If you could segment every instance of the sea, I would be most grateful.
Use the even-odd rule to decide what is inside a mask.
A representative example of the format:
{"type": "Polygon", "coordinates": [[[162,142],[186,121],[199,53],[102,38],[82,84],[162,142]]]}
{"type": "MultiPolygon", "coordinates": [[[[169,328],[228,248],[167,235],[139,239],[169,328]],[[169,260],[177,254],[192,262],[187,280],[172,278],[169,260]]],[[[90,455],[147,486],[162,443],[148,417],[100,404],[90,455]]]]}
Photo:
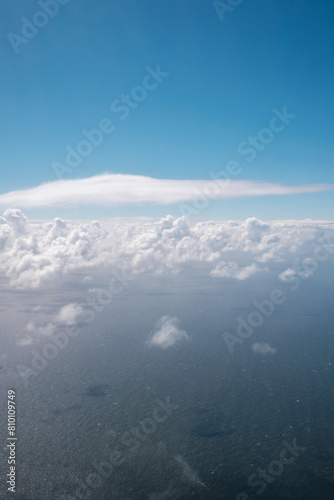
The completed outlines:
{"type": "Polygon", "coordinates": [[[315,275],[303,280],[296,291],[276,278],[282,270],[278,268],[246,280],[218,279],[190,265],[182,273],[159,276],[141,275],[135,277],[111,296],[97,291],[106,288],[112,270],[91,270],[92,281],[87,286],[82,283],[88,269],[80,270],[37,291],[14,291],[1,281],[1,353],[0,357],[1,417],[1,498],[20,500],[157,500],[178,499],[237,500],[260,499],[332,500],[334,493],[334,336],[333,273],[319,267],[315,275]],[[70,303],[82,304],[91,313],[64,337],[52,335],[27,333],[27,324],[45,325],[53,321],[61,307],[70,303]],[[16,419],[16,463],[15,494],[7,490],[8,458],[7,403],[9,390],[15,391],[16,419]],[[179,329],[187,332],[168,347],[151,343],[160,319],[166,316],[173,319],[179,329]],[[268,301],[279,296],[281,301],[271,307],[268,301]],[[254,303],[263,305],[265,314],[254,303]],[[96,300],[104,296],[103,305],[96,300]]]}

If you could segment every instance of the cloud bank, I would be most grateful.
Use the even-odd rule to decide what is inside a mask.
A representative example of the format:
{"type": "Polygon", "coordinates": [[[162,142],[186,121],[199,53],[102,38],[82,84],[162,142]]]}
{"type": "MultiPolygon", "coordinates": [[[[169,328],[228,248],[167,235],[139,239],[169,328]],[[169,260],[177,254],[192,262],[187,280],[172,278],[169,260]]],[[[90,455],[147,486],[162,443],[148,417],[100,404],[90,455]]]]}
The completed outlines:
{"type": "MultiPolygon", "coordinates": [[[[280,262],[280,279],[287,282],[298,273],[312,274],[314,267],[305,260],[303,268],[293,268],[299,259],[312,257],[319,242],[323,242],[328,252],[334,255],[334,222],[298,221],[282,221],[264,222],[253,217],[243,221],[209,221],[193,224],[184,217],[177,218],[170,216],[154,221],[140,221],[132,222],[110,221],[100,222],[94,221],[68,222],[57,218],[49,222],[30,222],[19,209],[9,209],[0,218],[0,275],[6,284],[19,289],[35,289],[70,273],[80,271],[84,273],[84,282],[89,285],[89,275],[94,269],[103,267],[115,269],[130,276],[146,273],[153,275],[174,274],[182,272],[186,268],[201,268],[207,275],[217,280],[231,279],[240,280],[251,279],[261,273],[265,273],[280,262]]],[[[318,261],[322,261],[325,250],[321,250],[318,261]]]]}
{"type": "Polygon", "coordinates": [[[255,196],[278,195],[321,192],[334,189],[334,186],[326,184],[317,184],[301,186],[285,186],[278,184],[261,182],[234,180],[180,180],[158,179],[145,176],[117,174],[104,174],[88,178],[71,180],[60,180],[43,184],[33,188],[9,192],[0,196],[0,206],[7,207],[33,208],[42,207],[80,205],[96,205],[111,206],[121,204],[127,204],[150,203],[162,205],[168,205],[191,201],[204,195],[214,199],[255,196]]]}

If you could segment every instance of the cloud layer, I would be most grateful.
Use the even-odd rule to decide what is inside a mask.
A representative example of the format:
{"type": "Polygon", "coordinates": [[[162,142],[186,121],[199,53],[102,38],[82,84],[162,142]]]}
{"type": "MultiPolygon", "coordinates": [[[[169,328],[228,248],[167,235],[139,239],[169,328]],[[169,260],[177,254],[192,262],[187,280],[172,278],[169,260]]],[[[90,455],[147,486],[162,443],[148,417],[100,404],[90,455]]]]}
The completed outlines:
{"type": "Polygon", "coordinates": [[[189,202],[202,197],[215,198],[232,198],[237,197],[313,193],[334,189],[334,187],[327,184],[319,184],[300,186],[284,186],[279,184],[260,182],[233,180],[180,180],[158,179],[145,176],[116,174],[104,174],[88,178],[71,180],[60,180],[43,184],[33,188],[15,191],[0,195],[0,206],[7,207],[15,206],[22,208],[80,205],[98,205],[111,206],[119,204],[148,203],[166,205],[189,202]]]}
{"type": "MultiPolygon", "coordinates": [[[[10,285],[17,288],[37,288],[50,281],[76,271],[86,269],[86,273],[95,268],[105,266],[134,275],[146,272],[155,275],[181,272],[185,267],[198,266],[214,279],[232,279],[241,280],[250,279],[258,273],[265,273],[276,263],[285,263],[281,267],[281,279],[286,281],[297,273],[310,273],[314,267],[305,260],[303,269],[292,269],[299,258],[313,258],[316,246],[322,241],[334,254],[334,222],[284,221],[264,222],[252,217],[244,221],[206,222],[191,224],[183,217],[177,218],[168,216],[158,221],[116,222],[66,222],[58,218],[51,222],[31,223],[19,209],[9,209],[0,218],[0,276],[6,277],[10,285]]],[[[319,262],[324,252],[319,253],[319,262]]]]}

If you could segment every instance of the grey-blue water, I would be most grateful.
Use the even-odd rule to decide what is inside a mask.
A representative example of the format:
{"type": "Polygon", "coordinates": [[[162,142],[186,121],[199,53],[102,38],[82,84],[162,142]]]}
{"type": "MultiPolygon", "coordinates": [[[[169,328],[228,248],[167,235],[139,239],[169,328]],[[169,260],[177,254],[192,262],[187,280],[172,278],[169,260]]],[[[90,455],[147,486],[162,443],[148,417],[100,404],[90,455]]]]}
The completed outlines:
{"type": "MultiPolygon", "coordinates": [[[[43,321],[31,308],[41,304],[45,322],[67,302],[84,302],[87,293],[79,284],[81,277],[75,277],[42,293],[16,292],[16,300],[3,288],[1,380],[1,392],[4,403],[9,387],[17,390],[18,436],[17,455],[18,461],[17,500],[98,499],[141,500],[188,499],[333,499],[334,483],[334,453],[333,354],[334,348],[333,277],[319,271],[316,276],[304,282],[298,291],[292,292],[272,275],[243,282],[214,280],[202,275],[137,278],[88,324],[35,375],[31,375],[25,384],[17,369],[19,364],[31,367],[33,348],[39,353],[50,338],[39,338],[27,345],[20,345],[25,324],[33,319],[43,321]],[[228,332],[235,335],[238,316],[245,320],[254,309],[253,300],[266,300],[273,288],[280,288],[286,298],[264,322],[230,352],[222,334],[228,332]],[[165,315],[178,316],[180,326],[192,338],[167,349],[148,347],[147,342],[158,319],[165,315]],[[252,346],[263,342],[275,350],[264,355],[254,351],[252,346]]],[[[3,498],[12,498],[6,491],[5,479],[6,469],[6,427],[1,436],[3,447],[1,462],[1,493],[3,498]]],[[[103,286],[104,277],[96,275],[93,286],[103,286]]],[[[5,426],[5,404],[1,414],[5,426]]]]}

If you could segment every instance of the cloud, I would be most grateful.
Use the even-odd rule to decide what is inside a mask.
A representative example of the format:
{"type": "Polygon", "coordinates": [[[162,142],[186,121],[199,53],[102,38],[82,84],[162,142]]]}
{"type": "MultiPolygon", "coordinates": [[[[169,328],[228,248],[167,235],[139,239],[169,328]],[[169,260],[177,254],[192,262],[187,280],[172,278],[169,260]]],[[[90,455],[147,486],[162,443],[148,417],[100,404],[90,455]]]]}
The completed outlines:
{"type": "Polygon", "coordinates": [[[82,283],[86,284],[91,282],[92,281],[92,277],[90,276],[85,276],[82,281],[82,283]]]}
{"type": "MultiPolygon", "coordinates": [[[[303,269],[305,270],[298,269],[298,273],[297,274],[297,269],[288,268],[283,272],[278,275],[279,279],[283,282],[287,282],[298,275],[299,276],[304,279],[307,279],[314,275],[314,271],[308,269],[303,269]]],[[[304,266],[312,266],[314,269],[314,258],[313,258],[308,257],[303,260],[304,266]]]]}
{"type": "Polygon", "coordinates": [[[83,309],[78,303],[69,303],[61,308],[51,321],[39,324],[35,322],[29,322],[25,328],[25,337],[19,341],[18,345],[22,346],[30,344],[37,340],[41,337],[45,336],[49,337],[55,334],[57,331],[66,326],[74,326],[79,322],[83,314],[83,309]]]}
{"type": "Polygon", "coordinates": [[[253,343],[252,346],[252,350],[256,353],[262,355],[272,354],[272,355],[276,353],[277,349],[272,347],[269,344],[261,342],[259,343],[253,343]]]}
{"type": "Polygon", "coordinates": [[[318,184],[299,186],[284,186],[279,184],[262,182],[234,180],[186,180],[158,179],[145,176],[120,174],[110,174],[106,173],[88,178],[69,180],[60,180],[42,184],[36,187],[23,190],[13,191],[0,195],[0,205],[6,207],[16,206],[22,208],[80,205],[95,205],[112,206],[122,204],[152,203],[162,205],[168,205],[191,201],[195,198],[205,196],[206,192],[214,193],[212,198],[228,198],[254,196],[279,195],[320,192],[334,189],[334,186],[326,184],[318,184]]]}
{"type": "Polygon", "coordinates": [[[290,280],[291,278],[295,277],[296,273],[297,272],[290,268],[287,269],[281,273],[280,273],[278,277],[281,281],[286,282],[290,280]]]}
{"type": "Polygon", "coordinates": [[[4,218],[0,218],[2,219],[2,224],[9,222],[15,234],[23,234],[26,232],[26,228],[28,220],[26,216],[22,213],[20,209],[7,209],[4,213],[4,218]]]}
{"type": "Polygon", "coordinates": [[[162,347],[160,348],[165,349],[173,346],[177,343],[183,340],[190,340],[189,335],[183,330],[179,329],[179,321],[177,317],[171,317],[166,315],[161,317],[156,324],[154,333],[150,340],[148,341],[148,345],[162,347]]]}
{"type": "Polygon", "coordinates": [[[251,276],[259,272],[261,272],[266,269],[260,267],[254,263],[249,266],[247,266],[240,268],[238,264],[232,261],[227,263],[224,261],[220,261],[211,271],[209,276],[220,278],[230,278],[239,280],[243,280],[247,279],[251,276]]]}
{"type": "Polygon", "coordinates": [[[160,220],[144,220],[128,221],[112,220],[101,222],[91,221],[71,222],[57,218],[53,221],[39,222],[30,222],[19,209],[6,211],[0,219],[0,275],[9,285],[18,289],[37,289],[68,274],[80,271],[86,277],[83,281],[91,289],[97,288],[91,282],[90,273],[99,268],[106,269],[113,268],[130,276],[148,273],[152,275],[175,274],[189,268],[200,269],[212,278],[242,280],[271,269],[275,263],[280,280],[287,281],[296,274],[305,278],[315,269],[313,255],[319,242],[324,245],[319,258],[326,254],[326,247],[334,254],[334,223],[310,221],[262,221],[253,217],[242,221],[211,221],[191,223],[183,217],[166,216],[160,220]],[[303,266],[292,267],[303,258],[303,266]]]}
{"type": "Polygon", "coordinates": [[[79,304],[75,303],[69,303],[60,309],[59,313],[57,315],[54,320],[55,324],[70,326],[74,325],[77,322],[83,311],[81,306],[79,304]]]}

